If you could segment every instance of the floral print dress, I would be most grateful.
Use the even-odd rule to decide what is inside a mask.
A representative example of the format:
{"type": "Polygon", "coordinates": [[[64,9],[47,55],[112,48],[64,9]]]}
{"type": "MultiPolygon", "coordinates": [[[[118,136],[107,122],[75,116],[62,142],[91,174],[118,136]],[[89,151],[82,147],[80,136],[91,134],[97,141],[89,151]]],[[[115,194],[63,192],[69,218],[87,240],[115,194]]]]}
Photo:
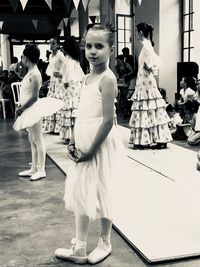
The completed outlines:
{"type": "Polygon", "coordinates": [[[170,119],[168,116],[165,108],[166,104],[159,91],[157,87],[156,81],[154,77],[160,65],[160,61],[158,56],[155,53],[150,41],[146,39],[141,43],[143,43],[143,47],[140,53],[139,58],[139,66],[136,84],[135,91],[131,99],[133,102],[131,109],[132,111],[131,117],[129,123],[131,130],[130,143],[137,145],[147,146],[156,143],[166,143],[172,140],[171,134],[168,125],[170,119]],[[151,71],[147,71],[144,67],[145,63],[151,71]]]}
{"type": "Polygon", "coordinates": [[[59,133],[60,137],[62,140],[66,140],[71,139],[72,132],[77,114],[78,107],[79,103],[82,84],[82,81],[85,75],[84,74],[79,62],[73,59],[68,55],[67,55],[62,69],[63,79],[63,100],[65,103],[64,107],[61,110],[59,122],[60,131],[59,133]],[[64,85],[67,84],[66,88],[65,89],[64,85]]]}
{"type": "MultiPolygon", "coordinates": [[[[63,94],[64,94],[62,78],[56,77],[52,73],[57,72],[61,73],[61,70],[63,65],[65,61],[65,57],[61,51],[57,51],[56,55],[51,55],[49,62],[49,64],[46,72],[50,77],[50,83],[49,90],[47,96],[48,97],[56,98],[62,100],[63,98],[63,94]]],[[[47,131],[53,133],[59,133],[60,131],[60,127],[58,123],[59,122],[61,113],[60,114],[60,110],[51,116],[44,117],[43,126],[44,131],[47,131]]]]}

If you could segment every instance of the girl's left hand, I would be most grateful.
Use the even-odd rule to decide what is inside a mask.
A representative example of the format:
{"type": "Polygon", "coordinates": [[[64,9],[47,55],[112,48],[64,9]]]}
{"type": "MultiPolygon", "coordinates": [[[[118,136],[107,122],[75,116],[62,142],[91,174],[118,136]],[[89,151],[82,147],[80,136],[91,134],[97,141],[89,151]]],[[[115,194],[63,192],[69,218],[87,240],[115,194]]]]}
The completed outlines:
{"type": "Polygon", "coordinates": [[[77,149],[76,149],[74,153],[74,154],[76,158],[76,163],[82,162],[85,161],[91,160],[93,156],[93,153],[89,152],[88,153],[84,153],[77,149]]]}

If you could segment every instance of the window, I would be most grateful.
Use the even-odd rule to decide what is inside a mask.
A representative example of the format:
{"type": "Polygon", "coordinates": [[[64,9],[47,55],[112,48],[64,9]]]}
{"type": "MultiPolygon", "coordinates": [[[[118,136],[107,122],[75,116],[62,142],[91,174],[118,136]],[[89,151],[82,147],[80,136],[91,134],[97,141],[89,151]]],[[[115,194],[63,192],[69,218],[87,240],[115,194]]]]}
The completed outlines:
{"type": "Polygon", "coordinates": [[[117,28],[117,55],[121,54],[123,52],[121,52],[124,47],[128,47],[130,50],[130,54],[132,54],[133,40],[133,17],[129,15],[122,15],[117,14],[117,22],[116,20],[117,28]]]}
{"type": "Polygon", "coordinates": [[[200,64],[200,42],[199,38],[200,34],[200,0],[182,0],[183,5],[182,14],[182,24],[183,28],[182,35],[182,61],[185,62],[196,62],[199,66],[200,64]]]}
{"type": "Polygon", "coordinates": [[[193,53],[192,49],[194,49],[194,41],[193,43],[194,37],[194,15],[193,0],[183,0],[182,19],[183,30],[182,35],[182,48],[183,52],[182,57],[182,61],[186,62],[190,62],[191,60],[191,56],[193,53]]]}

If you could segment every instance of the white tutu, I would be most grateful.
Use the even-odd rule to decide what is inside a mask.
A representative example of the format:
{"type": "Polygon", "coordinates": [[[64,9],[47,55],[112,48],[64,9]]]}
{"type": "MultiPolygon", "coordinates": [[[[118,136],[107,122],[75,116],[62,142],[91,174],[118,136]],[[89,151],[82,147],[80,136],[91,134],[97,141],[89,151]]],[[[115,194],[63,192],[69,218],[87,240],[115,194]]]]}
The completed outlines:
{"type": "MultiPolygon", "coordinates": [[[[112,212],[113,194],[112,192],[117,181],[122,179],[124,172],[125,156],[124,147],[117,127],[114,125],[109,134],[100,147],[95,156],[90,160],[78,163],[71,162],[71,167],[68,169],[65,186],[65,192],[64,199],[66,208],[80,215],[87,215],[92,220],[102,218],[106,218],[112,220],[113,216],[112,212]]],[[[96,119],[80,120],[76,121],[74,132],[75,138],[75,143],[76,147],[86,154],[94,140],[103,118],[94,118],[96,119]]]]}
{"type": "Polygon", "coordinates": [[[32,126],[39,121],[42,117],[49,116],[50,116],[62,108],[63,108],[64,104],[64,102],[62,100],[54,98],[48,97],[44,97],[46,98],[39,98],[33,105],[28,108],[18,117],[13,126],[14,130],[18,131],[32,126]]]}

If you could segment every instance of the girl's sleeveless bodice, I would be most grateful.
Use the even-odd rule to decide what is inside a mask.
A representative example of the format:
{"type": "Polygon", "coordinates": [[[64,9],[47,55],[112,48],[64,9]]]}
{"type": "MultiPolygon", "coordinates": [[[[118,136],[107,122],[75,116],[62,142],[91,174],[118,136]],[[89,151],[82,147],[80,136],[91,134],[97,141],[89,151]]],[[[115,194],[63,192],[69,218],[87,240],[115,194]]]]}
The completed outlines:
{"type": "MultiPolygon", "coordinates": [[[[89,84],[86,84],[88,75],[86,77],[83,83],[83,85],[81,93],[81,97],[78,110],[77,119],[88,119],[99,118],[103,117],[102,102],[102,94],[100,90],[99,85],[100,81],[105,74],[107,74],[112,77],[114,76],[114,75],[110,69],[108,69],[101,74],[100,74],[98,78],[93,82],[89,84]]],[[[115,109],[114,105],[112,109],[115,109]]]]}
{"type": "MultiPolygon", "coordinates": [[[[37,73],[41,74],[40,73],[37,67],[35,66],[32,71],[27,73],[23,79],[21,83],[20,94],[20,104],[23,105],[27,102],[27,101],[32,95],[33,86],[32,84],[31,77],[33,73],[37,73]]],[[[40,86],[42,83],[42,79],[40,82],[40,86]]]]}

